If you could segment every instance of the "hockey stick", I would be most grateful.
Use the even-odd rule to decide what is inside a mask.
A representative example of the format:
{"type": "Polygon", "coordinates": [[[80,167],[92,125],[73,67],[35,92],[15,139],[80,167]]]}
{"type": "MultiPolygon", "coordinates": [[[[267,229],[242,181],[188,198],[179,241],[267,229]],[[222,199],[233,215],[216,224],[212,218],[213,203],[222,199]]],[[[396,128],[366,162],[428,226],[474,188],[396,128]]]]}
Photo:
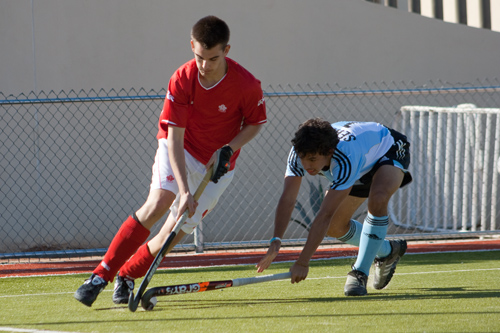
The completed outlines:
{"type": "MultiPolygon", "coordinates": [[[[188,216],[188,210],[186,210],[179,219],[170,233],[167,239],[161,248],[150,267],[143,280],[134,298],[134,292],[130,293],[129,297],[128,306],[130,311],[135,312],[144,293],[148,285],[161,262],[165,256],[168,249],[171,244],[183,225],[188,216]]],[[[204,177],[193,196],[194,200],[197,201],[205,189],[209,182],[213,172],[212,166],[206,173],[204,177]]]]}
{"type": "Polygon", "coordinates": [[[215,281],[211,281],[196,283],[156,287],[149,289],[142,297],[141,307],[148,311],[152,310],[156,304],[155,296],[167,296],[181,294],[201,292],[241,286],[251,284],[277,280],[282,280],[292,277],[290,272],[276,274],[245,278],[239,278],[231,280],[215,281]]]}

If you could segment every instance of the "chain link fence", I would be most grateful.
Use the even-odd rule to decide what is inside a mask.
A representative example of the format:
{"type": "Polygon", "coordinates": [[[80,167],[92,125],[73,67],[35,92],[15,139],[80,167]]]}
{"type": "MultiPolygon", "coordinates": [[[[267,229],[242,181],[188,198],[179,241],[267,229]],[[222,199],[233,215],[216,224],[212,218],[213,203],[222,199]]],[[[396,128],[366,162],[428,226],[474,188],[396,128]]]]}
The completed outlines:
{"type": "MultiPolygon", "coordinates": [[[[143,204],[148,194],[153,161],[157,145],[156,136],[158,119],[166,91],[127,90],[102,90],[37,93],[15,96],[0,95],[1,184],[0,189],[0,258],[40,257],[102,255],[124,219],[143,204]]],[[[440,159],[449,159],[451,155],[431,156],[414,152],[432,136],[424,138],[409,125],[401,125],[401,110],[403,106],[426,105],[436,107],[450,107],[465,103],[473,104],[478,108],[500,108],[500,83],[497,79],[464,84],[432,82],[424,86],[417,86],[412,83],[373,83],[354,88],[343,88],[337,85],[271,86],[265,88],[268,122],[257,138],[244,147],[239,159],[234,180],[214,210],[204,220],[201,226],[176,247],[176,251],[243,248],[265,246],[272,235],[275,206],[281,193],[284,172],[291,138],[300,123],[311,117],[321,117],[332,122],[343,120],[376,121],[404,131],[412,140],[412,169],[414,181],[409,187],[419,187],[436,181],[428,175],[419,174],[418,168],[440,159]]],[[[408,213],[417,209],[408,204],[418,200],[423,207],[431,193],[415,191],[393,204],[393,223],[389,232],[390,237],[403,235],[408,238],[445,237],[466,237],[480,233],[496,234],[500,229],[500,212],[491,212],[492,227],[475,229],[470,221],[456,225],[452,220],[437,224],[432,219],[443,219],[442,215],[433,213],[416,217],[408,213]],[[429,221],[411,222],[426,217],[429,221]]],[[[284,242],[285,246],[303,244],[310,224],[321,202],[321,194],[328,185],[321,177],[306,176],[284,242]]],[[[497,165],[499,157],[491,150],[491,158],[485,160],[491,164],[490,173],[500,172],[497,165]]],[[[440,203],[445,206],[453,204],[453,186],[440,203]]],[[[362,205],[355,217],[362,222],[367,207],[362,205]]],[[[493,113],[487,122],[499,123],[500,115],[493,113]]],[[[458,194],[472,192],[472,188],[461,187],[458,194]]],[[[490,206],[498,197],[480,202],[490,206]]],[[[162,225],[160,221],[152,230],[153,236],[162,225]]],[[[461,136],[456,127],[450,128],[454,135],[461,136]]],[[[335,239],[326,238],[324,243],[336,243],[335,239]]],[[[498,142],[498,136],[492,135],[489,140],[498,142]]],[[[490,132],[499,133],[500,128],[495,126],[490,132]]],[[[463,160],[454,160],[453,164],[464,164],[463,160]]],[[[452,182],[461,182],[456,176],[452,182]]],[[[427,204],[434,211],[435,206],[427,204]]]]}

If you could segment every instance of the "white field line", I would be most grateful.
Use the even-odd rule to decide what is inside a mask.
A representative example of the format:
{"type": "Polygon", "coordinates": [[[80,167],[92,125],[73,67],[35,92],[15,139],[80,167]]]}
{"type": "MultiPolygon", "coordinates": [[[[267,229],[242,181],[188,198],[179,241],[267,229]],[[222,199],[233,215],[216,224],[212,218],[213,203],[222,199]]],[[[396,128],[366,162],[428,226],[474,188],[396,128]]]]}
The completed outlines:
{"type": "Polygon", "coordinates": [[[61,331],[53,331],[47,330],[27,329],[23,329],[7,327],[0,327],[0,331],[11,332],[15,332],[34,333],[71,333],[73,332],[61,331]]]}
{"type": "MultiPolygon", "coordinates": [[[[432,274],[439,274],[462,273],[467,272],[490,271],[500,271],[500,267],[496,268],[476,269],[466,270],[462,270],[440,271],[416,272],[408,273],[395,273],[395,275],[409,275],[432,274]]],[[[59,295],[74,294],[74,290],[69,292],[47,293],[28,294],[6,295],[0,295],[0,298],[25,297],[40,296],[50,296],[59,295]]],[[[332,276],[313,278],[307,278],[307,280],[313,280],[336,279],[345,279],[345,275],[340,276],[332,276]]],[[[289,280],[278,280],[276,281],[269,281],[272,282],[283,282],[289,280]]],[[[105,290],[102,292],[112,292],[111,288],[110,290],[105,290]]]]}

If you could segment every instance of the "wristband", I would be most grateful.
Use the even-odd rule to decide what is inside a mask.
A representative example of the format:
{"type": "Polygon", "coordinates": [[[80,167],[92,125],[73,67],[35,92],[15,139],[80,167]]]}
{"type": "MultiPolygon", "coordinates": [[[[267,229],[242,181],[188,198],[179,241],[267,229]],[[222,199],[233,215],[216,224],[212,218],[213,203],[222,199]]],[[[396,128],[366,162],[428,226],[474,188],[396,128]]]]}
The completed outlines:
{"type": "Polygon", "coordinates": [[[269,243],[271,244],[276,240],[280,241],[280,244],[282,242],[280,237],[273,237],[270,241],[269,243]]]}

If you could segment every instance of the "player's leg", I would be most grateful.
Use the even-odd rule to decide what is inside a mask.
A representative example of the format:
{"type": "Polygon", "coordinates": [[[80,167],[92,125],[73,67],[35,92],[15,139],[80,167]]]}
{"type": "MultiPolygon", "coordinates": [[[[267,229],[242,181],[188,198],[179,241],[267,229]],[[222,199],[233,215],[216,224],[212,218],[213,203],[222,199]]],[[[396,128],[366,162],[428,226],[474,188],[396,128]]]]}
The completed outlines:
{"type": "MultiPolygon", "coordinates": [[[[402,239],[389,240],[390,248],[386,255],[378,252],[374,260],[374,270],[373,285],[374,289],[383,289],[389,284],[396,269],[396,267],[401,257],[405,254],[407,247],[407,241],[402,239]]],[[[402,170],[395,166],[387,165],[385,173],[390,168],[395,169],[394,173],[400,177],[392,177],[387,173],[385,177],[391,177],[393,182],[391,186],[395,186],[401,178],[401,186],[406,185],[408,181],[411,181],[411,177],[409,174],[405,174],[402,170]]],[[[379,214],[388,214],[387,208],[388,202],[381,202],[373,204],[383,209],[377,213],[379,214]]],[[[383,178],[381,180],[377,180],[378,186],[385,181],[383,173],[377,176],[378,170],[375,176],[383,178]]],[[[393,188],[394,192],[399,188],[393,188]]]]}
{"type": "Polygon", "coordinates": [[[150,228],[165,214],[175,198],[175,194],[170,191],[159,189],[151,190],[146,202],[134,215],[134,217],[129,217],[124,223],[112,241],[100,265],[95,269],[93,273],[100,276],[107,281],[113,281],[114,277],[122,266],[136,251],[146,240],[150,233],[150,228]]]}
{"type": "MultiPolygon", "coordinates": [[[[367,198],[361,197],[348,196],[339,207],[332,218],[327,235],[334,237],[345,243],[358,246],[361,233],[362,226],[359,222],[350,219],[356,211],[367,198]]],[[[366,285],[367,279],[366,275],[364,276],[353,275],[353,272],[349,272],[344,289],[346,295],[355,292],[359,293],[364,290],[366,294],[366,285]]]]}
{"type": "MultiPolygon", "coordinates": [[[[390,250],[385,254],[378,253],[374,261],[374,272],[373,287],[376,289],[382,289],[388,285],[395,271],[397,264],[406,251],[407,245],[406,240],[402,239],[390,240],[390,250]]],[[[405,186],[412,181],[412,176],[407,170],[410,163],[410,144],[405,136],[397,131],[391,130],[391,133],[395,141],[395,143],[385,156],[387,158],[381,163],[389,164],[395,168],[399,168],[403,174],[400,186],[401,187],[405,186]]],[[[383,213],[387,214],[387,204],[379,205],[379,207],[385,207],[385,211],[379,213],[383,214],[383,213]]],[[[397,185],[397,179],[393,179],[397,185]]]]}
{"type": "Polygon", "coordinates": [[[93,272],[90,278],[86,280],[82,286],[75,292],[74,297],[87,306],[91,306],[99,294],[115,276],[125,262],[130,258],[149,236],[150,232],[149,230],[159,218],[165,214],[173,200],[175,196],[172,192],[164,190],[152,190],[146,202],[139,211],[126,219],[114,237],[103,259],[93,272]],[[143,224],[139,216],[138,212],[142,212],[141,216],[145,216],[146,225],[143,224]]]}
{"type": "MultiPolygon", "coordinates": [[[[352,278],[368,277],[371,264],[374,260],[379,250],[385,239],[387,232],[389,220],[388,217],[388,204],[391,197],[400,186],[404,176],[402,170],[391,165],[382,165],[376,172],[373,178],[368,199],[368,213],[363,225],[360,241],[358,256],[351,273],[352,278]]],[[[346,284],[345,292],[346,296],[360,296],[366,294],[366,288],[358,287],[347,288],[346,284]]]]}
{"type": "MultiPolygon", "coordinates": [[[[127,303],[129,293],[133,290],[133,286],[130,282],[145,275],[161,248],[165,242],[174,226],[178,208],[178,199],[176,199],[171,207],[171,211],[164,225],[158,234],[154,237],[146,244],[142,245],[137,252],[120,270],[119,274],[120,284],[115,285],[115,291],[113,297],[114,303],[127,303]]],[[[232,180],[234,172],[232,171],[222,177],[217,184],[210,182],[207,186],[203,194],[198,201],[198,206],[195,213],[192,217],[187,219],[181,230],[176,236],[167,253],[187,234],[191,234],[204,217],[214,208],[220,197],[232,180]]],[[[188,177],[190,189],[196,187],[203,177],[203,173],[199,175],[193,174],[188,177]]]]}
{"type": "MultiPolygon", "coordinates": [[[[137,251],[120,269],[120,271],[116,278],[112,299],[115,304],[127,304],[129,299],[130,292],[133,291],[135,284],[134,280],[145,275],[151,266],[157,254],[168,237],[175,223],[175,215],[171,213],[168,216],[166,221],[159,233],[148,242],[141,245],[137,251]],[[156,250],[153,254],[149,248],[152,244],[156,250]]],[[[181,229],[176,236],[170,246],[168,252],[182,239],[185,234],[181,229]]]]}
{"type": "Polygon", "coordinates": [[[99,294],[114,277],[121,267],[148,237],[150,233],[149,229],[166,213],[175,198],[175,194],[177,191],[177,185],[168,175],[172,174],[170,164],[168,161],[168,150],[166,144],[166,140],[160,140],[153,167],[153,173],[151,187],[148,197],[144,205],[135,213],[126,219],[113,239],[102,261],[96,268],[90,278],[75,292],[74,297],[87,306],[91,306],[99,294]]]}
{"type": "MultiPolygon", "coordinates": [[[[328,236],[337,238],[341,242],[358,247],[359,247],[363,225],[359,222],[350,218],[367,198],[370,189],[367,186],[366,193],[360,197],[351,195],[346,198],[335,213],[330,224],[327,234],[328,236]]],[[[345,293],[349,295],[352,294],[366,294],[367,275],[358,271],[351,271],[348,276],[345,287],[345,293]]],[[[391,247],[389,241],[385,240],[378,252],[377,255],[384,256],[389,255],[391,247]]],[[[361,195],[364,190],[359,190],[355,192],[361,195]]]]}
{"type": "Polygon", "coordinates": [[[329,237],[334,237],[343,242],[349,241],[353,237],[349,237],[350,231],[352,232],[351,222],[351,218],[356,211],[367,198],[353,197],[355,196],[348,196],[342,203],[334,214],[331,220],[327,234],[329,237]]]}
{"type": "MultiPolygon", "coordinates": [[[[356,211],[366,199],[370,190],[368,189],[365,197],[350,196],[346,198],[334,215],[330,224],[327,234],[328,236],[336,238],[343,243],[359,247],[363,224],[351,218],[356,211]]],[[[377,253],[377,256],[384,257],[390,254],[391,250],[391,246],[389,240],[385,240],[377,253]]]]}

